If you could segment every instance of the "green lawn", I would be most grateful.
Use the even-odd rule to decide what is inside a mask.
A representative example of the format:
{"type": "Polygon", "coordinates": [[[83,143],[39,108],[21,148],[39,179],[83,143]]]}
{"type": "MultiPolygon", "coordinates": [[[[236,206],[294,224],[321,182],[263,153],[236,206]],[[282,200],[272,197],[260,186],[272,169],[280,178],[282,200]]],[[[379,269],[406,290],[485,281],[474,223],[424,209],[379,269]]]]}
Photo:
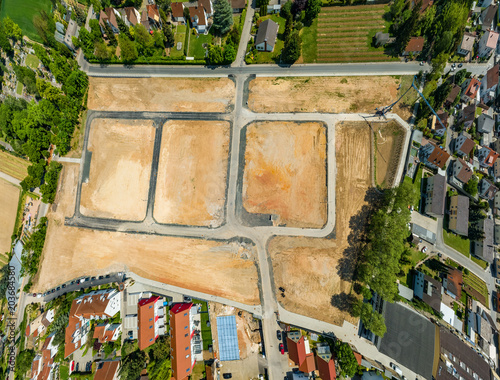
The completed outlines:
{"type": "Polygon", "coordinates": [[[59,376],[60,380],[69,380],[69,367],[66,365],[60,365],[59,370],[59,376]]]}
{"type": "Polygon", "coordinates": [[[480,266],[484,269],[486,269],[488,267],[489,263],[481,259],[474,256],[471,256],[472,261],[479,265],[480,266]]]}
{"type": "Polygon", "coordinates": [[[210,34],[207,35],[201,34],[196,35],[191,35],[190,38],[189,48],[189,52],[188,56],[193,57],[196,59],[204,59],[206,50],[203,46],[203,44],[209,44],[212,42],[213,36],[210,34]]]}
{"type": "Polygon", "coordinates": [[[467,257],[470,257],[470,240],[459,235],[455,235],[454,233],[446,231],[447,230],[443,229],[443,233],[444,243],[448,246],[458,251],[467,257]]]}
{"type": "Polygon", "coordinates": [[[174,31],[175,35],[175,41],[174,45],[170,50],[170,56],[173,57],[180,57],[184,56],[184,48],[186,32],[186,25],[177,25],[174,31]],[[178,51],[176,47],[178,42],[182,42],[182,49],[178,51]]]}
{"type": "Polygon", "coordinates": [[[49,15],[52,7],[50,0],[3,0],[1,5],[0,20],[8,16],[16,23],[18,24],[23,31],[29,38],[38,42],[42,42],[33,24],[33,16],[42,10],[46,11],[49,15]]]}
{"type": "Polygon", "coordinates": [[[484,296],[486,305],[484,306],[489,307],[489,301],[488,290],[486,285],[484,281],[472,273],[469,272],[469,274],[464,273],[463,278],[464,286],[469,286],[474,289],[479,293],[484,296]]]}
{"type": "Polygon", "coordinates": [[[206,325],[209,320],[208,306],[206,301],[196,299],[192,299],[193,304],[201,304],[201,315],[200,313],[201,321],[201,334],[203,342],[203,349],[208,351],[208,345],[212,344],[212,338],[211,327],[206,325]]]}
{"type": "Polygon", "coordinates": [[[18,82],[16,88],[16,92],[18,95],[22,95],[22,93],[24,85],[20,82],[18,82]]]}
{"type": "Polygon", "coordinates": [[[302,55],[304,63],[315,63],[317,59],[317,29],[318,19],[315,19],[311,26],[303,27],[300,33],[302,41],[302,55]]]}
{"type": "Polygon", "coordinates": [[[39,59],[34,55],[30,54],[28,54],[25,61],[27,66],[33,69],[36,69],[40,63],[39,59]]]}
{"type": "Polygon", "coordinates": [[[279,57],[284,46],[283,34],[285,29],[286,20],[278,15],[273,13],[273,15],[269,15],[259,18],[259,20],[264,21],[267,19],[270,19],[279,24],[279,28],[276,43],[272,52],[258,52],[256,56],[256,63],[272,63],[276,61],[280,62],[279,61],[279,57]]]}
{"type": "Polygon", "coordinates": [[[421,198],[421,192],[422,172],[423,172],[422,165],[420,165],[415,176],[414,180],[407,176],[404,177],[404,182],[411,184],[415,189],[418,195],[416,202],[413,206],[414,206],[415,210],[419,211],[419,206],[421,198]]]}

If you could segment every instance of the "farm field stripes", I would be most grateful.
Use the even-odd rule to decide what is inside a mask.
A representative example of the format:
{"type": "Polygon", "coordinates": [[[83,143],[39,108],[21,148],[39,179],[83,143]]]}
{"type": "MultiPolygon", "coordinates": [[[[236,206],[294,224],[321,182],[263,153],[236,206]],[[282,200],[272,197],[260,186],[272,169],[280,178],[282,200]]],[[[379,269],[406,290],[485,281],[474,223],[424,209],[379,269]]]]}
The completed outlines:
{"type": "Polygon", "coordinates": [[[342,7],[335,7],[323,8],[318,18],[317,37],[317,62],[341,62],[388,61],[392,58],[384,54],[383,49],[375,50],[369,46],[369,36],[374,30],[379,31],[384,31],[385,24],[383,19],[384,9],[384,4],[379,5],[342,7]]]}
{"type": "Polygon", "coordinates": [[[27,175],[27,168],[30,164],[28,162],[3,151],[0,151],[0,171],[15,178],[19,180],[23,180],[27,175]]]}

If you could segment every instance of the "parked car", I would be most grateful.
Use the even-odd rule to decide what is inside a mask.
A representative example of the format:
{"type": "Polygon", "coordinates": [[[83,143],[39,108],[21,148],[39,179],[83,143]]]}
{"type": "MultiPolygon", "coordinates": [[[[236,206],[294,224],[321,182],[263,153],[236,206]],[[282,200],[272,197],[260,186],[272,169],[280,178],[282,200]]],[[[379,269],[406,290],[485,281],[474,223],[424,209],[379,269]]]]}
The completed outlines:
{"type": "Polygon", "coordinates": [[[110,275],[109,274],[104,277],[106,278],[110,278],[110,275]]]}
{"type": "Polygon", "coordinates": [[[282,336],[281,331],[279,330],[277,330],[277,339],[280,340],[281,340],[282,336]]]}
{"type": "Polygon", "coordinates": [[[103,279],[105,277],[101,275],[101,276],[98,277],[99,280],[103,279]]]}
{"type": "Polygon", "coordinates": [[[66,288],[66,284],[63,284],[62,287],[63,289],[66,288]]]}
{"type": "Polygon", "coordinates": [[[284,355],[284,347],[283,343],[280,343],[279,345],[279,349],[282,355],[284,355]]]}
{"type": "Polygon", "coordinates": [[[458,68],[462,68],[463,66],[463,65],[461,62],[458,66],[458,68]]]}
{"type": "Polygon", "coordinates": [[[223,376],[224,379],[230,379],[232,378],[232,374],[230,373],[224,373],[223,376]]]}
{"type": "Polygon", "coordinates": [[[91,280],[95,280],[96,278],[94,275],[92,278],[91,276],[91,280]]]}

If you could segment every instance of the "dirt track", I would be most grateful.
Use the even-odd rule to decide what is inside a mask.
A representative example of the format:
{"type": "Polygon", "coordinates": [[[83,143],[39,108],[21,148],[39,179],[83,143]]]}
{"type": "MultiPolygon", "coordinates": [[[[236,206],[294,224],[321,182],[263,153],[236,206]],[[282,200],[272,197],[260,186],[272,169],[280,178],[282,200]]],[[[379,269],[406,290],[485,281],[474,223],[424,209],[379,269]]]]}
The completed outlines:
{"type": "Polygon", "coordinates": [[[246,137],[245,166],[243,185],[243,206],[249,213],[275,214],[280,216],[277,224],[293,227],[322,227],[326,222],[327,213],[326,200],[327,193],[326,182],[326,137],[325,128],[318,123],[266,122],[253,123],[248,127],[246,137]]]}
{"type": "Polygon", "coordinates": [[[229,145],[229,123],[220,121],[189,121],[173,120],[166,123],[163,128],[154,211],[154,217],[158,222],[163,223],[218,227],[223,222],[229,145]]]}
{"type": "Polygon", "coordinates": [[[62,174],[55,205],[49,215],[49,227],[42,258],[41,270],[35,281],[34,291],[39,292],[82,275],[97,275],[113,271],[130,270],[141,276],[165,283],[224,297],[248,304],[259,304],[256,267],[253,260],[254,252],[246,250],[236,243],[223,243],[205,240],[97,231],[64,226],[64,217],[73,215],[75,195],[79,166],[72,164],[65,164],[62,174]],[[246,253],[250,259],[241,259],[240,255],[246,253]]]}
{"type": "Polygon", "coordinates": [[[108,111],[132,111],[197,112],[224,112],[232,103],[235,91],[234,82],[227,78],[201,78],[197,79],[181,78],[110,78],[90,77],[88,104],[88,109],[108,111]]]}
{"type": "Polygon", "coordinates": [[[376,133],[376,180],[377,184],[384,188],[391,186],[394,180],[395,174],[400,158],[402,145],[404,141],[404,130],[395,122],[394,121],[387,123],[371,123],[376,133]]]}
{"type": "Polygon", "coordinates": [[[354,218],[366,203],[365,198],[366,193],[371,183],[370,130],[366,124],[348,123],[336,127],[337,186],[336,191],[336,237],[331,239],[321,239],[294,237],[276,237],[269,243],[269,250],[272,258],[275,284],[276,289],[282,285],[285,289],[286,297],[277,296],[282,305],[288,310],[325,321],[341,325],[344,319],[352,322],[356,320],[343,310],[343,304],[351,290],[351,283],[353,264],[357,253],[351,243],[358,233],[350,228],[357,228],[363,223],[364,217],[354,218]]]}
{"type": "Polygon", "coordinates": [[[89,181],[82,184],[81,201],[81,213],[86,216],[112,218],[137,221],[144,219],[146,212],[155,132],[152,121],[134,120],[96,119],[92,124],[88,146],[88,150],[92,152],[89,181]]]}
{"type": "Polygon", "coordinates": [[[328,112],[337,113],[374,112],[375,108],[388,105],[397,99],[399,80],[389,76],[379,76],[377,77],[297,77],[277,78],[259,77],[250,82],[250,93],[248,103],[250,110],[257,112],[328,112]]]}
{"type": "Polygon", "coordinates": [[[10,251],[11,243],[11,237],[14,232],[14,228],[20,192],[20,189],[12,184],[0,178],[0,255],[10,251]]]}

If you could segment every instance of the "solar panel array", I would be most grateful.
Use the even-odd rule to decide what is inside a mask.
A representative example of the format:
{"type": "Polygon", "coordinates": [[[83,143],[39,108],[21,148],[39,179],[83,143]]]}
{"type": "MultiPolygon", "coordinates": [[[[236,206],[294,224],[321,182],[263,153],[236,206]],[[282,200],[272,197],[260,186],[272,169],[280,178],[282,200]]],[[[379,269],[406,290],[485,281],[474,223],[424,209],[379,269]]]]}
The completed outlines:
{"type": "Polygon", "coordinates": [[[217,317],[217,329],[219,349],[219,359],[222,361],[226,361],[239,360],[240,358],[237,332],[236,319],[234,315],[232,316],[221,316],[217,317]]]}

